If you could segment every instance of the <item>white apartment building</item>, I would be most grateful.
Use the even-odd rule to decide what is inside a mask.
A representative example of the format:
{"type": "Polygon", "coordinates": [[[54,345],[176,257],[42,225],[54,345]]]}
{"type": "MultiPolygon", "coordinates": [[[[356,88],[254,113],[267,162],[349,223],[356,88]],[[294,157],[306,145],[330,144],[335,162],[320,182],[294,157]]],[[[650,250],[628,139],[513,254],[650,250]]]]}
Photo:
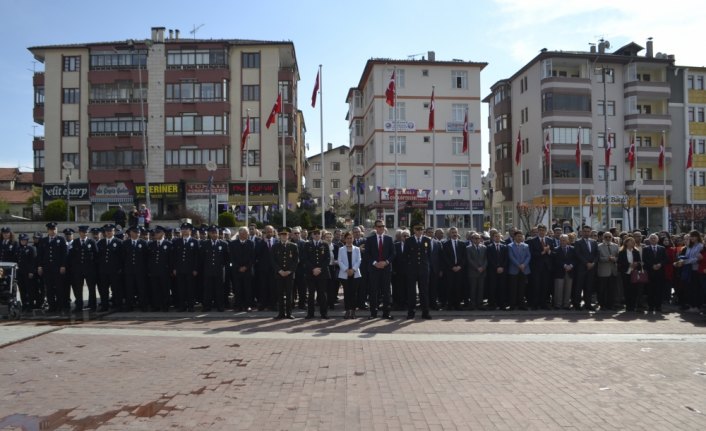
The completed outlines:
{"type": "Polygon", "coordinates": [[[585,222],[600,230],[615,226],[620,229],[646,228],[655,231],[668,228],[668,207],[673,188],[671,178],[683,168],[672,164],[672,150],[683,152],[683,141],[672,128],[683,129],[682,124],[673,124],[670,104],[673,85],[684,78],[675,73],[673,56],[653,52],[653,42],[649,39],[645,55],[638,44],[630,43],[611,52],[608,41],[602,41],[587,52],[550,51],[545,49],[509,78],[496,82],[484,101],[489,104],[490,152],[492,187],[492,225],[502,230],[514,225],[526,230],[538,222],[551,223],[553,219],[570,221],[574,228],[585,222]],[[609,167],[605,161],[606,132],[613,147],[609,167]],[[551,173],[543,151],[547,135],[550,139],[551,173]],[[634,140],[636,165],[631,169],[628,153],[634,140]],[[663,169],[659,168],[660,146],[663,139],[665,147],[663,169]],[[521,163],[515,162],[518,136],[521,142],[521,163]],[[577,142],[580,138],[580,167],[577,161],[577,142]]]}
{"type": "Polygon", "coordinates": [[[344,145],[334,148],[332,143],[328,143],[327,149],[324,153],[322,170],[321,153],[308,157],[305,169],[306,190],[312,195],[312,199],[316,199],[320,202],[323,194],[324,201],[323,208],[328,209],[332,207],[336,209],[336,216],[347,218],[349,214],[339,214],[339,209],[347,208],[356,201],[356,191],[354,186],[349,183],[351,172],[349,161],[349,147],[344,145]]]}
{"type": "Polygon", "coordinates": [[[368,223],[376,219],[383,219],[388,227],[394,227],[396,199],[398,206],[398,226],[409,226],[412,214],[422,215],[426,226],[482,229],[484,211],[481,180],[480,107],[480,72],[488,63],[458,60],[438,61],[430,50],[427,57],[415,60],[371,59],[366,63],[358,85],[350,89],[345,102],[349,103],[350,153],[352,175],[349,184],[362,183],[365,218],[368,223]],[[396,109],[387,105],[385,94],[394,70],[396,81],[396,109]],[[430,131],[428,124],[432,89],[435,97],[435,128],[430,131]],[[463,126],[467,114],[470,133],[467,153],[463,151],[463,126]]]}

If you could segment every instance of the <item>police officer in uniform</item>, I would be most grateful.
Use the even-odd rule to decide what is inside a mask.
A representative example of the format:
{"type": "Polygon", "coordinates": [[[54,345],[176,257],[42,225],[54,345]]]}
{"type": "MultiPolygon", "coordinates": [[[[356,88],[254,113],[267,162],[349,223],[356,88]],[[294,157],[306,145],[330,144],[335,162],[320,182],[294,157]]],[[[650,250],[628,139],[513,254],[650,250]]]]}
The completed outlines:
{"type": "Polygon", "coordinates": [[[310,319],[314,317],[315,309],[315,296],[320,308],[320,313],[323,320],[328,318],[327,314],[328,306],[326,293],[329,277],[330,279],[329,266],[331,259],[331,254],[327,243],[321,240],[321,233],[319,228],[315,228],[311,231],[312,239],[307,245],[306,252],[306,270],[308,285],[308,310],[306,318],[310,319]]]}
{"type": "Polygon", "coordinates": [[[176,278],[178,297],[178,311],[194,311],[194,301],[195,287],[198,274],[199,264],[199,242],[191,236],[193,226],[189,223],[183,223],[181,226],[181,237],[172,241],[173,249],[172,259],[173,265],[172,273],[176,278]]]}
{"type": "Polygon", "coordinates": [[[225,270],[229,262],[228,249],[228,244],[224,241],[219,239],[219,230],[217,226],[213,225],[207,229],[208,239],[202,241],[200,250],[202,266],[203,282],[203,312],[209,312],[214,304],[218,312],[224,312],[224,296],[223,289],[225,270]]]}
{"type": "Polygon", "coordinates": [[[100,308],[101,312],[109,311],[110,307],[110,291],[112,288],[113,298],[113,307],[120,307],[124,297],[124,291],[122,279],[123,259],[123,255],[122,240],[115,237],[115,226],[111,224],[107,224],[103,226],[103,238],[99,240],[97,244],[98,250],[97,260],[98,272],[98,289],[101,301],[100,308]]]}
{"type": "Polygon", "coordinates": [[[164,239],[165,233],[165,229],[161,226],[157,226],[154,230],[155,239],[148,243],[148,268],[149,282],[151,294],[151,303],[154,308],[164,312],[169,311],[169,301],[171,288],[172,254],[172,243],[168,240],[164,239]]]}
{"type": "Polygon", "coordinates": [[[431,319],[429,312],[429,294],[428,289],[429,273],[431,254],[431,239],[422,235],[423,228],[420,224],[414,227],[414,235],[406,239],[404,250],[404,261],[406,262],[408,294],[408,308],[407,319],[413,319],[415,315],[416,298],[417,288],[418,287],[423,319],[431,319]]]}
{"type": "Polygon", "coordinates": [[[19,234],[19,246],[17,252],[17,265],[18,263],[17,276],[18,286],[23,307],[23,310],[28,311],[32,309],[41,307],[44,298],[39,297],[35,284],[34,275],[36,271],[36,259],[37,255],[35,246],[29,244],[29,237],[25,234],[19,234]]]}
{"type": "Polygon", "coordinates": [[[17,262],[18,244],[14,241],[11,229],[8,227],[4,227],[0,230],[2,239],[0,243],[0,262],[17,262]]]}
{"type": "Polygon", "coordinates": [[[48,306],[48,311],[53,312],[60,311],[65,312],[69,312],[69,298],[64,296],[63,290],[61,286],[63,282],[63,277],[66,272],[67,246],[65,238],[57,235],[56,228],[56,223],[50,222],[46,224],[47,232],[47,236],[41,239],[38,251],[38,265],[37,272],[44,280],[48,306]]]}
{"type": "Polygon", "coordinates": [[[71,281],[71,286],[75,299],[75,306],[74,311],[81,312],[84,306],[83,297],[83,292],[84,282],[86,283],[89,294],[89,307],[91,311],[96,311],[97,307],[96,288],[97,279],[96,266],[98,256],[97,245],[93,239],[87,236],[89,226],[78,226],[79,238],[74,239],[69,250],[69,262],[71,281]]]}
{"type": "Polygon", "coordinates": [[[233,290],[234,298],[234,308],[239,311],[251,311],[253,306],[252,279],[252,270],[254,262],[255,250],[254,242],[249,237],[249,231],[247,227],[240,227],[238,231],[238,237],[229,242],[229,256],[231,264],[233,290]]]}
{"type": "Polygon", "coordinates": [[[298,248],[296,244],[288,241],[289,234],[291,233],[291,229],[284,227],[279,232],[279,242],[273,246],[273,262],[275,273],[276,292],[278,305],[278,312],[277,319],[293,319],[292,313],[293,301],[292,297],[293,293],[294,279],[299,261],[298,248]]]}
{"type": "Polygon", "coordinates": [[[72,246],[74,238],[75,229],[69,228],[65,228],[62,232],[66,241],[66,268],[65,272],[62,277],[61,289],[60,290],[61,296],[66,298],[67,307],[70,311],[71,288],[72,278],[71,271],[72,267],[69,261],[69,256],[72,246]]]}
{"type": "Polygon", "coordinates": [[[34,308],[41,309],[45,302],[45,287],[43,278],[37,272],[37,268],[39,261],[39,249],[41,240],[43,237],[43,232],[35,232],[32,237],[32,246],[35,248],[36,256],[33,269],[34,273],[32,287],[34,294],[34,308]]]}
{"type": "Polygon", "coordinates": [[[129,238],[124,240],[123,245],[124,278],[125,288],[125,298],[124,311],[132,311],[135,301],[135,294],[138,297],[139,305],[143,311],[149,311],[149,297],[146,284],[147,264],[147,244],[144,240],[139,238],[140,227],[133,226],[128,229],[129,238]]]}

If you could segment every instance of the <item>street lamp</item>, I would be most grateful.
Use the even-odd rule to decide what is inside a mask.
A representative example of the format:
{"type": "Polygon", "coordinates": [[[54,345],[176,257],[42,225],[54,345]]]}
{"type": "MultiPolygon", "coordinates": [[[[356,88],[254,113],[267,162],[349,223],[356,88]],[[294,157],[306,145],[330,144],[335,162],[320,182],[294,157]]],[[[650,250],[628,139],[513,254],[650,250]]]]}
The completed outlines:
{"type": "MultiPolygon", "coordinates": [[[[594,69],[594,74],[599,74],[602,76],[603,92],[603,110],[604,122],[603,126],[604,132],[603,141],[605,146],[609,145],[609,135],[608,137],[609,130],[607,125],[608,107],[607,95],[606,78],[612,75],[612,71],[604,66],[594,69]]],[[[610,203],[611,199],[610,192],[610,165],[605,165],[604,171],[606,195],[606,230],[610,230],[611,215],[610,211],[611,211],[610,203]]],[[[602,39],[600,43],[604,43],[602,39]]]]}
{"type": "MultiPolygon", "coordinates": [[[[150,190],[148,176],[148,154],[146,136],[144,100],[142,73],[141,74],[142,67],[141,54],[138,50],[136,59],[138,71],[139,97],[140,97],[140,119],[141,135],[143,150],[144,182],[145,188],[145,199],[147,208],[151,211],[151,205],[150,190]]],[[[135,40],[131,39],[127,41],[133,56],[136,51],[135,46],[135,40]]],[[[152,41],[145,41],[145,44],[149,47],[152,41]]],[[[145,63],[147,58],[145,53],[145,63]]]]}
{"type": "Polygon", "coordinates": [[[357,205],[357,224],[362,224],[361,219],[361,211],[360,192],[361,184],[362,184],[360,176],[356,176],[356,183],[357,205]]]}
{"type": "Polygon", "coordinates": [[[212,223],[213,207],[212,191],[213,177],[213,172],[217,170],[217,165],[215,161],[210,161],[205,164],[206,170],[211,173],[209,177],[208,184],[208,198],[209,202],[208,207],[208,221],[209,227],[212,223]]]}
{"type": "Polygon", "coordinates": [[[67,222],[70,222],[70,179],[72,171],[75,167],[73,162],[69,161],[62,162],[62,167],[68,171],[66,178],[66,190],[67,196],[66,200],[67,204],[66,217],[67,222]]]}

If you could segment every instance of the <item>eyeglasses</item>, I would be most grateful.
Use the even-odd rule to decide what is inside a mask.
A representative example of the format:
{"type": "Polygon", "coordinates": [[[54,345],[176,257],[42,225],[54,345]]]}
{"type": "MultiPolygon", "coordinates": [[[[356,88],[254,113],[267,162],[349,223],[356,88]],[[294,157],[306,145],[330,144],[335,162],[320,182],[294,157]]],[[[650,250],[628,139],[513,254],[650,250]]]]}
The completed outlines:
{"type": "Polygon", "coordinates": [[[375,228],[384,228],[384,225],[375,225],[375,228]]]}

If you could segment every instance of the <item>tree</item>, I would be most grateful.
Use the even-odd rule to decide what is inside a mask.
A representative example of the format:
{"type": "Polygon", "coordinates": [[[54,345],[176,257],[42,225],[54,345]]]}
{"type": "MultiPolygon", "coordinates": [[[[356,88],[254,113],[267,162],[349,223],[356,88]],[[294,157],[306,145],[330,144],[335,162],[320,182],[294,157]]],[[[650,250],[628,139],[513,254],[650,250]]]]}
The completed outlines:
{"type": "Polygon", "coordinates": [[[218,215],[218,225],[221,227],[235,227],[236,225],[236,220],[234,215],[230,212],[223,212],[218,215]]]}
{"type": "Polygon", "coordinates": [[[535,205],[524,202],[517,203],[517,210],[520,223],[519,229],[525,232],[530,232],[532,227],[534,227],[542,221],[547,211],[547,206],[543,204],[539,205],[535,205]]]}
{"type": "MultiPolygon", "coordinates": [[[[58,199],[60,200],[55,200],[46,205],[44,209],[44,219],[47,221],[57,221],[66,219],[67,203],[64,199],[58,199]]],[[[72,207],[70,216],[73,221],[74,218],[74,210],[72,207]]]]}

